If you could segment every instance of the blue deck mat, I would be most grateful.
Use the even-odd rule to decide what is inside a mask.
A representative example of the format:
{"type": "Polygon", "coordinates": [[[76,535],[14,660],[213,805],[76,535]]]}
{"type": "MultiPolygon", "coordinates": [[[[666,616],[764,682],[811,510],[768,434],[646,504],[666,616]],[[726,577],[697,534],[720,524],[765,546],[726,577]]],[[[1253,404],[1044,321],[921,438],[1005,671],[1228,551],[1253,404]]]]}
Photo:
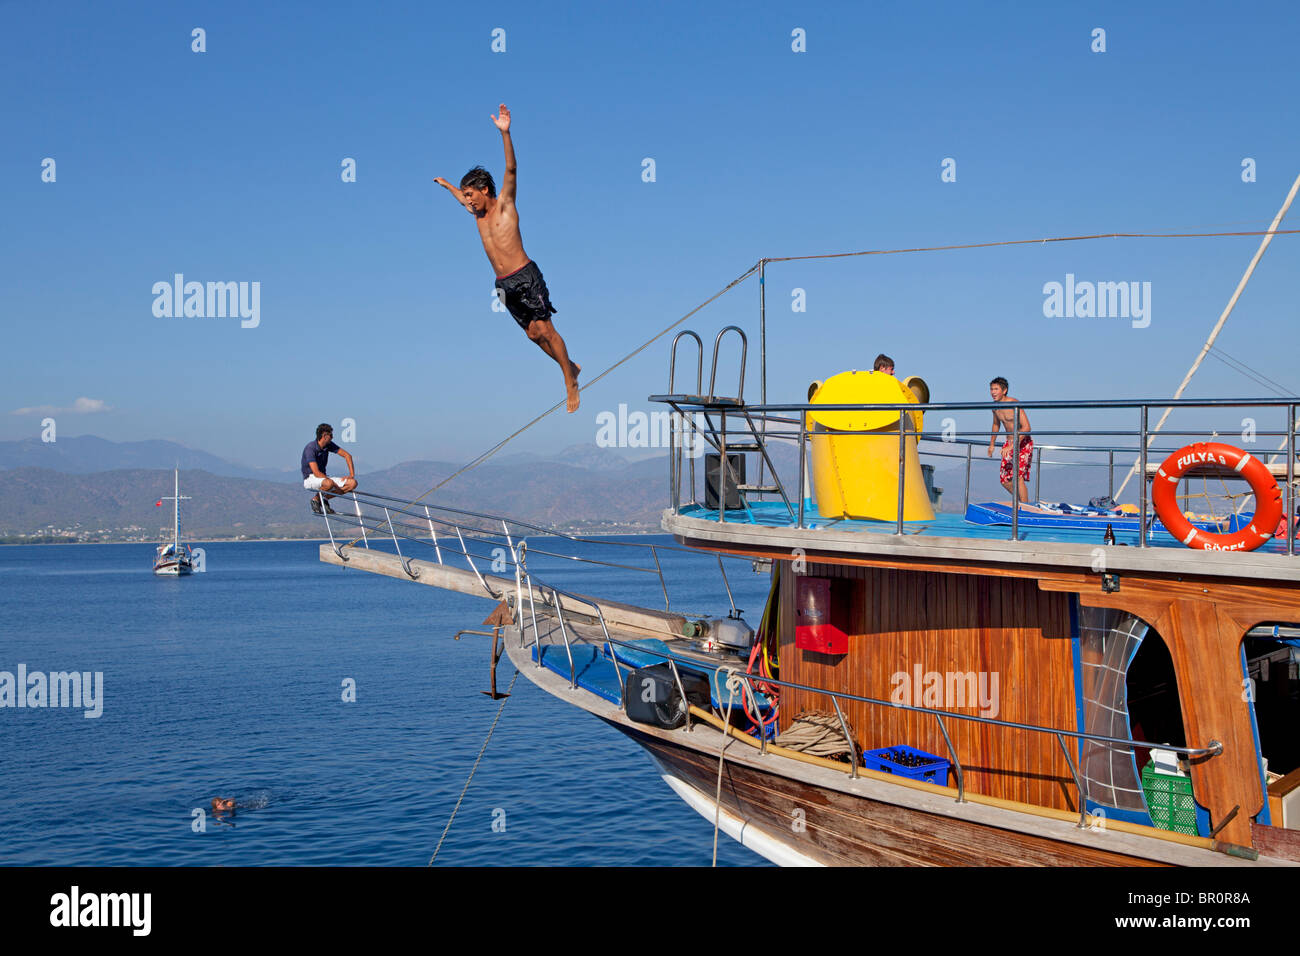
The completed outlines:
{"type": "MultiPolygon", "coordinates": [[[[618,706],[622,703],[621,686],[613,664],[596,646],[576,643],[572,647],[573,663],[578,685],[618,706]]],[[[567,680],[571,675],[569,659],[563,644],[542,647],[542,664],[546,667],[567,680]]],[[[532,648],[533,659],[537,660],[537,647],[532,648]]]]}
{"type": "MultiPolygon", "coordinates": [[[[964,515],[943,511],[930,521],[904,521],[905,534],[927,537],[951,537],[1008,541],[1010,529],[1004,525],[977,524],[965,520],[964,515]]],[[[1020,540],[1031,542],[1053,542],[1092,545],[1102,544],[1103,529],[1064,528],[1056,524],[1046,527],[1030,527],[1023,524],[1019,527],[1020,540]]],[[[897,527],[894,522],[827,518],[819,514],[814,506],[805,509],[805,529],[847,531],[893,535],[897,527]]],[[[726,521],[742,525],[756,524],[764,527],[793,528],[795,524],[782,502],[756,502],[751,507],[751,512],[727,510],[726,521]]],[[[695,504],[683,506],[678,513],[683,517],[717,521],[718,511],[695,504]]],[[[1148,536],[1148,546],[1184,550],[1184,546],[1162,529],[1148,536]]],[[[1138,532],[1112,523],[1117,543],[1137,544],[1138,532]]],[[[1255,553],[1286,554],[1286,541],[1276,539],[1262,545],[1255,553]]]]}
{"type": "MultiPolygon", "coordinates": [[[[1021,528],[1029,527],[1103,531],[1109,524],[1116,535],[1130,532],[1135,539],[1141,522],[1137,515],[1130,516],[1080,513],[1070,514],[1042,513],[1021,509],[1018,520],[1021,528]]],[[[965,520],[978,525],[1010,526],[1012,522],[1012,509],[1008,504],[990,503],[970,503],[965,514],[965,520]]],[[[1198,529],[1212,533],[1232,534],[1249,525],[1253,513],[1225,515],[1225,527],[1202,520],[1191,522],[1198,529]]],[[[1158,518],[1153,517],[1152,530],[1168,536],[1168,532],[1158,518]]]]}

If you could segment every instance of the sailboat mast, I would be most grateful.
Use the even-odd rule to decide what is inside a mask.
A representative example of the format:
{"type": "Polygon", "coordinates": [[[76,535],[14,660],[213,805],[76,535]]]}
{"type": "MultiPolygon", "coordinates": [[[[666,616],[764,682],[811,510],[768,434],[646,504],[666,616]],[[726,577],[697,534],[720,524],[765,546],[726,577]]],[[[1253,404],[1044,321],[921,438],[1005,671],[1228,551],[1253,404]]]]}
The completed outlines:
{"type": "Polygon", "coordinates": [[[180,498],[179,494],[178,469],[174,469],[174,544],[175,552],[179,558],[179,502],[180,498]]]}

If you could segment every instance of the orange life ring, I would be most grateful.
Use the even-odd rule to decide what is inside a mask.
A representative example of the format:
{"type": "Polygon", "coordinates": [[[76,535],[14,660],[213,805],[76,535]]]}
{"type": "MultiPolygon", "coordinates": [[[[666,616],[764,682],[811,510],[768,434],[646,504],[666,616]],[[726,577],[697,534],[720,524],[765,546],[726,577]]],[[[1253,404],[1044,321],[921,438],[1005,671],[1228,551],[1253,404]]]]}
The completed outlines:
{"type": "Polygon", "coordinates": [[[1239,551],[1252,551],[1271,539],[1283,512],[1281,490],[1263,462],[1243,450],[1222,443],[1210,442],[1188,445],[1171,454],[1161,465],[1152,480],[1152,500],[1158,517],[1170,533],[1188,547],[1204,550],[1239,551]],[[1213,534],[1197,529],[1179,510],[1175,494],[1178,481],[1187,473],[1202,465],[1215,465],[1228,468],[1238,473],[1249,483],[1256,498],[1256,509],[1251,522],[1248,526],[1231,535],[1213,534]]]}

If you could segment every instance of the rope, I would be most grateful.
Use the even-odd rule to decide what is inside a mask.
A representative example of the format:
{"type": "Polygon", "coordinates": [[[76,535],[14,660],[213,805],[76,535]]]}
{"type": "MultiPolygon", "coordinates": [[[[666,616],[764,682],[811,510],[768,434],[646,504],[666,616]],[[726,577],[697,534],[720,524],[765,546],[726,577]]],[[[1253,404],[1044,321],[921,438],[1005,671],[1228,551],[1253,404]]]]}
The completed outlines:
{"type": "MultiPolygon", "coordinates": [[[[579,388],[580,392],[590,387],[649,347],[654,343],[759,270],[760,262],[755,264],[723,288],[601,372],[595,377],[579,388]]],[[[528,422],[418,497],[413,502],[417,502],[438,490],[460,475],[485,461],[515,438],[566,404],[567,399],[560,401],[528,422]]],[[[348,544],[349,548],[362,538],[355,538],[348,544]]]]}
{"type": "MultiPolygon", "coordinates": [[[[719,754],[717,781],[715,795],[715,819],[714,824],[712,866],[716,868],[718,837],[720,822],[720,801],[725,750],[729,743],[731,738],[724,732],[719,754]]],[[[740,679],[736,675],[734,669],[728,667],[727,676],[728,699],[724,726],[730,726],[730,719],[735,692],[740,683],[740,679]]]]}
{"type": "MultiPolygon", "coordinates": [[[[775,743],[779,746],[816,756],[829,757],[840,754],[846,754],[853,749],[852,741],[846,743],[838,718],[834,713],[814,711],[802,713],[795,718],[789,729],[777,737],[775,743]]],[[[853,734],[853,729],[850,725],[848,733],[853,734]]]]}
{"type": "Polygon", "coordinates": [[[1082,241],[1098,239],[1142,238],[1201,238],[1267,235],[1287,235],[1300,233],[1300,230],[1278,230],[1274,229],[1230,232],[1144,233],[1112,233],[982,242],[975,243],[860,251],[843,253],[779,257],[765,257],[764,262],[776,262],[877,255],[984,248],[1013,245],[1082,241]]]}
{"type": "Polygon", "coordinates": [[[473,777],[482,759],[511,692],[519,674],[517,668],[491,725],[461,793],[437,844],[428,864],[432,866],[449,831],[456,815],[466,795],[473,777]]]}

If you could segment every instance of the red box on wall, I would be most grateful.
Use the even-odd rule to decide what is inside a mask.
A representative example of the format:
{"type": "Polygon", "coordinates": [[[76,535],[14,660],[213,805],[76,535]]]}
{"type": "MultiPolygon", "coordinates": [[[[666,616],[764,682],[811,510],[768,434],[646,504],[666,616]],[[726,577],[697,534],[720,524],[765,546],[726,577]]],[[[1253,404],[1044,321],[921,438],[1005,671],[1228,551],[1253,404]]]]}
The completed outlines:
{"type": "Polygon", "coordinates": [[[844,609],[831,579],[817,577],[799,576],[796,580],[795,643],[797,649],[840,655],[848,654],[848,634],[841,628],[844,623],[844,609]]]}

